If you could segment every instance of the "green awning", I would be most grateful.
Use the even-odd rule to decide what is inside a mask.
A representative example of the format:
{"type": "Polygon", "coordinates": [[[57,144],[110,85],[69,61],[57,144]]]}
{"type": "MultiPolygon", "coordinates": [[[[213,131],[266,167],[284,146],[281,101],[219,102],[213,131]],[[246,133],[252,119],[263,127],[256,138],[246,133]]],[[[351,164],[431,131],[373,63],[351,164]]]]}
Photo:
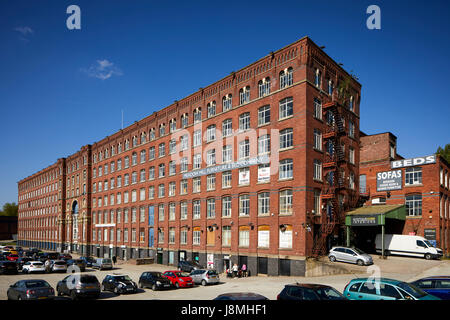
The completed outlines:
{"type": "Polygon", "coordinates": [[[370,206],[364,206],[351,211],[346,214],[345,222],[347,226],[380,225],[385,225],[385,218],[391,219],[406,220],[406,210],[405,205],[372,205],[370,206]]]}

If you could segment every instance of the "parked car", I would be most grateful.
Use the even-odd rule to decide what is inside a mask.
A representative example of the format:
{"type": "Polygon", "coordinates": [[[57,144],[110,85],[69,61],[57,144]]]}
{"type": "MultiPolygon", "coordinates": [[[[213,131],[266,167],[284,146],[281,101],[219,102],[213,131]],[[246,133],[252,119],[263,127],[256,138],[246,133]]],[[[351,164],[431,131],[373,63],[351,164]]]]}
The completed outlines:
{"type": "Polygon", "coordinates": [[[58,259],[65,260],[73,259],[72,258],[72,256],[70,254],[66,253],[63,253],[59,254],[59,255],[58,259]]]}
{"type": "Polygon", "coordinates": [[[21,257],[16,261],[17,263],[18,270],[22,270],[23,265],[27,262],[29,261],[33,261],[34,260],[30,257],[21,257]]]}
{"type": "Polygon", "coordinates": [[[200,284],[204,286],[208,284],[215,284],[219,283],[219,277],[218,273],[214,270],[199,269],[197,270],[193,270],[189,275],[193,280],[195,284],[200,284]]]}
{"type": "Polygon", "coordinates": [[[332,287],[326,285],[318,284],[304,284],[297,283],[285,285],[283,289],[277,296],[277,300],[348,300],[342,294],[332,287]]]}
{"type": "Polygon", "coordinates": [[[45,262],[47,260],[60,260],[59,258],[59,254],[56,252],[44,252],[46,253],[42,253],[39,258],[41,262],[45,262]]]}
{"type": "Polygon", "coordinates": [[[443,300],[450,300],[450,276],[432,276],[417,280],[411,283],[413,285],[430,294],[439,298],[443,300]]]}
{"type": "Polygon", "coordinates": [[[9,254],[6,258],[8,259],[6,260],[13,261],[17,261],[19,258],[20,257],[16,254],[9,254]]]}
{"type": "Polygon", "coordinates": [[[111,291],[116,294],[129,293],[137,293],[137,285],[128,275],[112,274],[108,274],[102,282],[102,291],[111,291]]]}
{"type": "Polygon", "coordinates": [[[92,264],[97,261],[96,260],[95,258],[88,256],[90,257],[87,257],[83,256],[79,258],[84,261],[85,261],[86,265],[86,267],[92,267],[92,264]]]}
{"type": "Polygon", "coordinates": [[[194,270],[203,269],[205,268],[196,262],[192,261],[179,261],[178,266],[178,270],[180,271],[191,272],[194,270]]]}
{"type": "Polygon", "coordinates": [[[7,296],[8,300],[31,300],[52,299],[56,296],[54,290],[47,281],[38,279],[35,280],[21,280],[11,285],[7,291],[7,296]]]}
{"type": "Polygon", "coordinates": [[[62,280],[57,283],[56,290],[58,296],[66,295],[70,296],[73,301],[79,298],[89,297],[92,298],[99,298],[101,290],[100,284],[96,276],[92,275],[83,274],[78,276],[70,275],[66,277],[62,280]]]}
{"type": "Polygon", "coordinates": [[[35,253],[29,250],[26,251],[25,250],[23,255],[26,257],[30,257],[30,258],[34,256],[35,253]]]}
{"type": "Polygon", "coordinates": [[[69,268],[72,266],[77,266],[75,267],[79,268],[80,272],[84,272],[86,268],[86,262],[84,260],[80,259],[70,259],[66,261],[68,269],[69,268]]]}
{"type": "MultiPolygon", "coordinates": [[[[419,236],[406,235],[394,234],[384,234],[384,245],[385,255],[398,255],[416,257],[420,257],[424,258],[428,260],[432,259],[436,259],[442,257],[443,253],[442,249],[436,248],[427,240],[423,237],[419,236]]],[[[381,234],[377,234],[375,241],[376,249],[377,253],[381,253],[382,247],[381,234]]]]}
{"type": "Polygon", "coordinates": [[[39,261],[29,261],[25,263],[22,268],[22,273],[27,273],[38,272],[45,273],[45,267],[43,263],[39,261]]]}
{"type": "Polygon", "coordinates": [[[164,276],[171,281],[172,285],[176,287],[176,288],[185,287],[193,287],[194,283],[192,278],[188,275],[190,274],[180,271],[167,271],[163,273],[163,277],[164,276]]]}
{"type": "Polygon", "coordinates": [[[17,274],[18,272],[18,270],[17,263],[13,261],[2,260],[1,262],[0,260],[0,274],[17,274]]]}
{"type": "Polygon", "coordinates": [[[163,289],[168,289],[172,287],[172,283],[171,282],[168,278],[164,277],[162,273],[160,272],[143,272],[140,277],[138,282],[139,286],[139,288],[151,287],[153,291],[163,289]]]}
{"type": "Polygon", "coordinates": [[[112,269],[113,267],[112,260],[108,258],[97,258],[95,262],[93,263],[92,264],[92,268],[96,268],[100,270],[107,269],[112,269]]]}
{"type": "Polygon", "coordinates": [[[67,270],[68,266],[66,261],[62,260],[52,260],[51,264],[50,265],[50,271],[53,272],[67,272],[67,270]]]}
{"type": "Polygon", "coordinates": [[[373,260],[371,256],[356,248],[340,247],[333,247],[329,252],[328,257],[331,262],[340,261],[342,262],[355,263],[361,266],[365,265],[369,265],[373,264],[373,260]]]}
{"type": "Polygon", "coordinates": [[[14,249],[10,249],[10,251],[9,251],[11,255],[18,255],[18,251],[14,249]]]}
{"type": "Polygon", "coordinates": [[[402,281],[385,278],[374,279],[364,278],[358,278],[350,281],[346,286],[343,293],[345,297],[351,300],[440,300],[439,298],[435,297],[412,285],[402,281]]]}
{"type": "Polygon", "coordinates": [[[262,295],[256,293],[248,292],[236,292],[234,293],[226,293],[218,295],[217,297],[212,300],[269,300],[268,298],[262,295]]]}

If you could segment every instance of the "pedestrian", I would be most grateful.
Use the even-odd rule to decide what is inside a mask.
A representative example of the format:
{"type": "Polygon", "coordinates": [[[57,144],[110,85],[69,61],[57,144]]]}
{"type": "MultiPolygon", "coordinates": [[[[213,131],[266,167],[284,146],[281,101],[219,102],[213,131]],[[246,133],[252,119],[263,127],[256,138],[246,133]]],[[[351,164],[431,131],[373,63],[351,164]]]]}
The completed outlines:
{"type": "Polygon", "coordinates": [[[117,260],[116,256],[114,255],[112,258],[113,264],[116,264],[117,260]]]}
{"type": "Polygon", "coordinates": [[[44,265],[46,272],[50,272],[51,270],[50,271],[50,266],[51,262],[50,259],[47,259],[44,264],[44,265]]]}
{"type": "Polygon", "coordinates": [[[238,275],[238,265],[236,264],[234,264],[232,268],[233,276],[233,277],[237,277],[238,275]]]}
{"type": "Polygon", "coordinates": [[[246,264],[243,264],[241,269],[242,271],[242,273],[243,277],[247,277],[247,268],[246,264]]]}

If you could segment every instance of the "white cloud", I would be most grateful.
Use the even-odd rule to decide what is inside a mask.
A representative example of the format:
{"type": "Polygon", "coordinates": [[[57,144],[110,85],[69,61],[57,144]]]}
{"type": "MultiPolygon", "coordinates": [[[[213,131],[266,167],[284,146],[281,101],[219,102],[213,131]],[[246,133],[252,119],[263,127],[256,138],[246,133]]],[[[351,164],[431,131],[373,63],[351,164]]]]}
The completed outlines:
{"type": "Polygon", "coordinates": [[[25,36],[29,35],[34,34],[34,30],[27,26],[21,26],[23,27],[18,27],[14,28],[14,31],[16,31],[20,33],[24,36],[25,36]]]}
{"type": "Polygon", "coordinates": [[[91,65],[88,69],[82,69],[82,71],[89,75],[88,76],[97,78],[103,80],[110,79],[113,75],[120,76],[123,74],[121,70],[111,62],[106,59],[103,60],[97,60],[95,64],[91,65]]]}

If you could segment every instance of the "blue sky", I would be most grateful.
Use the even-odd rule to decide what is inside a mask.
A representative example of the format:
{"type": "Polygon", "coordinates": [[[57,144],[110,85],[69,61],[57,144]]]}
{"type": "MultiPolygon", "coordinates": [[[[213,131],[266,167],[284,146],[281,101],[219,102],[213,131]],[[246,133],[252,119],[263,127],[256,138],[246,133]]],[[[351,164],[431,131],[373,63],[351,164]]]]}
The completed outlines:
{"type": "Polygon", "coordinates": [[[348,71],[357,75],[362,85],[361,130],[370,133],[392,131],[398,138],[398,152],[405,157],[423,156],[434,153],[438,147],[450,142],[450,113],[447,82],[450,71],[450,42],[448,16],[450,5],[448,1],[309,1],[172,1],[128,0],[102,1],[98,0],[40,1],[2,0],[0,4],[0,108],[2,147],[0,166],[0,206],[7,202],[17,201],[17,181],[77,151],[80,146],[98,141],[120,129],[122,109],[126,126],[178,100],[248,64],[307,35],[319,45],[326,46],[325,51],[348,71]],[[68,30],[66,26],[66,7],[76,3],[81,9],[81,30],[68,30]],[[381,30],[366,29],[366,7],[376,3],[381,9],[381,30]]]}

